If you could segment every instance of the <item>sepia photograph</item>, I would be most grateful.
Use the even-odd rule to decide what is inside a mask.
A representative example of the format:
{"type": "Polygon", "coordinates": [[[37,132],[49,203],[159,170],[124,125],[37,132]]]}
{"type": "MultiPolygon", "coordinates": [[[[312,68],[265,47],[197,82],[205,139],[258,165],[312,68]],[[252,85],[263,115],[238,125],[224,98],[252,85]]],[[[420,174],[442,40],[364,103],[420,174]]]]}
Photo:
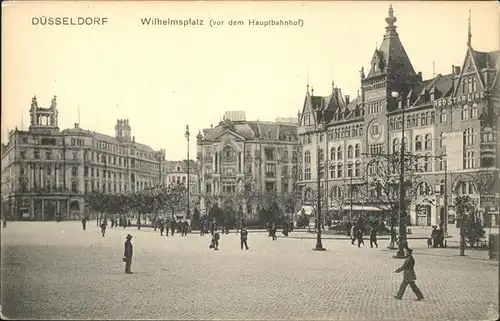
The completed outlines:
{"type": "Polygon", "coordinates": [[[0,316],[2,320],[415,320],[499,320],[500,127],[500,2],[496,1],[243,1],[2,1],[1,189],[0,316]]]}

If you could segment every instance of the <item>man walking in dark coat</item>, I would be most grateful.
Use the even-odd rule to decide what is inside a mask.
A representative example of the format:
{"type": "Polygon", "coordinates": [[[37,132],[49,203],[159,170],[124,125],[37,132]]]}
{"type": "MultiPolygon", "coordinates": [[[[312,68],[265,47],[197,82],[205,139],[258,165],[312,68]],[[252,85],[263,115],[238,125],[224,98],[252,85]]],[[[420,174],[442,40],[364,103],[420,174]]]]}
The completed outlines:
{"type": "Polygon", "coordinates": [[[107,221],[105,220],[103,220],[100,226],[101,228],[101,232],[103,238],[105,235],[107,225],[107,221]]]}
{"type": "Polygon", "coordinates": [[[394,298],[401,300],[403,296],[408,285],[409,285],[417,297],[417,300],[421,300],[425,298],[418,287],[415,282],[417,278],[414,269],[415,261],[412,255],[413,249],[406,248],[407,257],[403,265],[394,272],[399,273],[403,271],[404,272],[403,276],[403,280],[397,293],[394,298]]]}
{"type": "Polygon", "coordinates": [[[86,224],[87,222],[86,218],[83,218],[81,222],[82,222],[82,226],[84,231],[86,230],[86,224]]]}
{"type": "Polygon", "coordinates": [[[365,245],[364,242],[363,238],[363,234],[361,230],[362,229],[358,229],[356,232],[356,238],[358,242],[358,248],[359,248],[361,244],[365,245]]]}
{"type": "Polygon", "coordinates": [[[6,228],[7,226],[7,220],[5,216],[4,218],[3,216],[2,221],[3,228],[6,228]]]}
{"type": "Polygon", "coordinates": [[[244,245],[247,251],[249,248],[247,244],[248,231],[244,228],[242,228],[240,232],[241,250],[243,250],[243,247],[244,245]]]}
{"type": "Polygon", "coordinates": [[[373,248],[373,244],[375,244],[378,249],[377,239],[376,228],[377,227],[372,227],[370,233],[370,247],[373,248]]]}
{"type": "Polygon", "coordinates": [[[133,246],[131,242],[132,237],[129,233],[126,237],[126,240],[124,246],[124,255],[123,260],[125,263],[125,273],[128,274],[132,274],[131,269],[132,258],[133,252],[133,246]]]}

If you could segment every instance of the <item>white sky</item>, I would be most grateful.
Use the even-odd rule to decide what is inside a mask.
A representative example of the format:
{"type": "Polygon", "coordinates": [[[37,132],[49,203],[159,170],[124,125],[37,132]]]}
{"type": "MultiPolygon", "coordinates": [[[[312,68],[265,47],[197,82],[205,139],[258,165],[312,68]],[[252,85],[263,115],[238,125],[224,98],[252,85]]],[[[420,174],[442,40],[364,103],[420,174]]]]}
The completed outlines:
{"type": "MultiPolygon", "coordinates": [[[[360,82],[359,71],[362,65],[367,70],[376,44],[382,41],[389,2],[188,2],[92,2],[84,3],[24,1],[9,5],[2,3],[2,139],[9,129],[29,125],[29,110],[32,96],[37,95],[39,104],[47,108],[53,95],[58,95],[59,125],[61,129],[71,127],[77,121],[80,104],[80,127],[113,135],[116,118],[129,118],[136,141],[150,145],[156,149],[165,148],[168,160],[185,159],[186,144],[184,134],[186,123],[191,127],[191,156],[195,157],[197,131],[219,123],[224,112],[230,110],[245,110],[248,120],[273,120],[278,116],[295,117],[302,107],[308,75],[317,95],[329,95],[332,78],[345,94],[356,95],[360,82]],[[109,17],[106,26],[32,26],[31,18],[41,16],[77,16],[109,17]],[[232,18],[246,21],[250,18],[262,20],[275,19],[303,19],[304,27],[229,27],[226,22],[232,18]],[[164,19],[205,19],[204,27],[143,26],[139,20],[144,17],[158,17],[164,19]],[[207,25],[210,18],[226,21],[224,27],[212,28],[207,25]]],[[[499,7],[497,2],[463,2],[392,2],[401,39],[416,71],[422,71],[424,79],[432,77],[432,66],[434,60],[436,73],[450,73],[453,65],[462,65],[466,50],[468,9],[472,10],[472,45],[476,50],[490,51],[499,49],[499,7]]]]}

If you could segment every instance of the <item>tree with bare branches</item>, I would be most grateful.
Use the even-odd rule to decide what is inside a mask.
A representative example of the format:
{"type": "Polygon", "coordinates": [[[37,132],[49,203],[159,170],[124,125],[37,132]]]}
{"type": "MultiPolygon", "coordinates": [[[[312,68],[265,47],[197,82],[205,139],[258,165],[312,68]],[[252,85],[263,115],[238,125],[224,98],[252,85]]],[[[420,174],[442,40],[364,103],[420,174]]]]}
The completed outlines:
{"type": "Polygon", "coordinates": [[[417,195],[430,195],[430,187],[421,175],[427,162],[424,156],[409,154],[404,155],[404,162],[402,165],[399,152],[392,154],[378,154],[371,158],[367,164],[362,178],[364,187],[360,189],[360,193],[367,203],[378,208],[388,214],[390,220],[391,232],[398,219],[409,219],[407,214],[409,205],[416,199],[417,195]],[[401,201],[400,184],[401,173],[403,176],[403,187],[404,193],[403,208],[400,208],[401,201]],[[403,167],[403,173],[400,172],[403,167]]]}

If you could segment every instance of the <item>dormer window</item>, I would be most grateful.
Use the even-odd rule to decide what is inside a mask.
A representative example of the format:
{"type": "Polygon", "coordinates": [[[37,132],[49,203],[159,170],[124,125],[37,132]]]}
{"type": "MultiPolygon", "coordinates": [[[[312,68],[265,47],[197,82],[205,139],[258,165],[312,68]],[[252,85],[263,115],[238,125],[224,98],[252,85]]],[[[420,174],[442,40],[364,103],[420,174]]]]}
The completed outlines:
{"type": "Polygon", "coordinates": [[[179,172],[180,171],[180,167],[178,165],[177,167],[177,171],[179,172]]]}

